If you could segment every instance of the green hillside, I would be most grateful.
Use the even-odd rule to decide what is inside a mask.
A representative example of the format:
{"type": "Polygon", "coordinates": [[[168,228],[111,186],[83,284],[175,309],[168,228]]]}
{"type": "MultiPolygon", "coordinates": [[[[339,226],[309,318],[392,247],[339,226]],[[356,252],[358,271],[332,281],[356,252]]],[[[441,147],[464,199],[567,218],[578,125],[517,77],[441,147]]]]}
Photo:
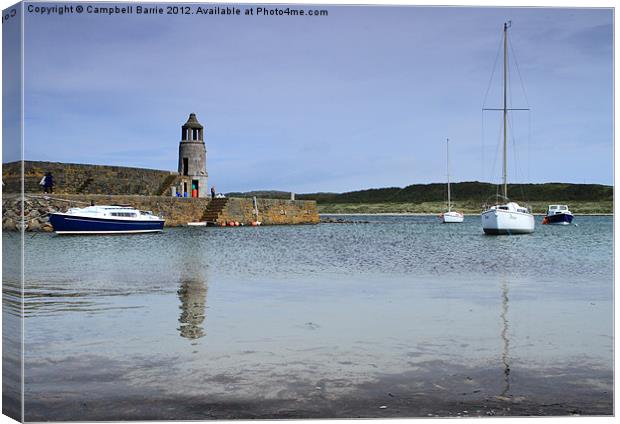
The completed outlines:
{"type": "MultiPolygon", "coordinates": [[[[403,188],[395,187],[361,190],[343,193],[316,193],[296,194],[296,199],[317,201],[320,213],[439,213],[445,209],[446,195],[446,185],[441,183],[411,185],[403,188]]],[[[590,184],[547,183],[538,184],[509,185],[508,190],[511,200],[529,204],[535,213],[544,213],[549,203],[567,203],[575,214],[608,214],[613,212],[613,186],[590,184]]],[[[495,184],[475,182],[452,183],[453,203],[455,208],[466,213],[479,213],[483,204],[494,201],[495,194],[499,192],[499,187],[495,184]]],[[[229,196],[244,197],[252,196],[285,199],[290,199],[290,192],[265,190],[242,193],[228,193],[229,196]]]]}
{"type": "MultiPolygon", "coordinates": [[[[409,203],[442,202],[446,201],[446,185],[438,183],[411,185],[403,188],[395,187],[370,189],[341,193],[318,193],[296,194],[296,199],[313,199],[320,203],[346,203],[350,204],[361,203],[367,204],[378,203],[409,203]]],[[[526,202],[534,202],[561,201],[568,202],[575,201],[590,202],[613,201],[613,186],[590,184],[546,183],[543,184],[531,184],[509,185],[508,190],[509,196],[512,200],[526,202]]],[[[498,191],[499,187],[495,184],[476,182],[452,183],[453,200],[458,201],[479,204],[494,196],[498,191]]],[[[256,191],[247,193],[228,193],[232,196],[255,196],[290,199],[290,192],[278,191],[256,191]]]]}

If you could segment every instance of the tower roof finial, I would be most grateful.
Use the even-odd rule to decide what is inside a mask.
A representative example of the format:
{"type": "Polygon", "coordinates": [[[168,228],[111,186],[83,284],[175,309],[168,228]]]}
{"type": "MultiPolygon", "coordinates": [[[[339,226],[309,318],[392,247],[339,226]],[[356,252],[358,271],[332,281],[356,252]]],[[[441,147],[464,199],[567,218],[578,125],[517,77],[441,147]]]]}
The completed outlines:
{"type": "Polygon", "coordinates": [[[193,128],[202,129],[203,127],[199,122],[196,117],[196,113],[190,113],[189,117],[187,121],[183,126],[183,128],[193,128]]]}

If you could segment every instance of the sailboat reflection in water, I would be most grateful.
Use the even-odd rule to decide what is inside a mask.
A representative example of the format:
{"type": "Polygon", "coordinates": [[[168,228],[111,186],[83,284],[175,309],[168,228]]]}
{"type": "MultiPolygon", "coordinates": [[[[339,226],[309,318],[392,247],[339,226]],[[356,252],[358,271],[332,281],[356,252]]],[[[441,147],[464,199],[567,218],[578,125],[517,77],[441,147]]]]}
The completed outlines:
{"type": "Polygon", "coordinates": [[[504,382],[504,387],[499,397],[502,399],[508,398],[510,389],[510,374],[511,370],[509,360],[509,353],[510,341],[508,335],[509,330],[508,311],[508,300],[509,302],[508,293],[508,285],[506,279],[502,277],[502,310],[500,315],[502,323],[502,327],[501,336],[503,344],[502,356],[501,357],[503,366],[504,382]]]}

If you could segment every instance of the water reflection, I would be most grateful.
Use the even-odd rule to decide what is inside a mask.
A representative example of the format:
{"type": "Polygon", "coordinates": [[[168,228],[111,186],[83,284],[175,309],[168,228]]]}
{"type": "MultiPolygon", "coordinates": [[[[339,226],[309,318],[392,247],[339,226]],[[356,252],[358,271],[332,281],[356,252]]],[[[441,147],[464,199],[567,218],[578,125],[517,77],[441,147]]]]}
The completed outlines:
{"type": "Polygon", "coordinates": [[[181,303],[180,306],[181,312],[179,318],[180,325],[178,329],[181,337],[191,339],[198,339],[205,336],[204,324],[206,313],[207,286],[206,281],[198,271],[190,277],[181,278],[177,293],[181,303]]]}
{"type": "Polygon", "coordinates": [[[508,314],[508,303],[509,299],[508,295],[509,291],[507,282],[505,278],[502,278],[502,311],[500,315],[502,323],[502,328],[501,337],[503,342],[502,361],[504,368],[503,375],[504,373],[504,387],[500,396],[506,396],[510,389],[510,374],[509,351],[510,341],[508,336],[509,324],[507,316],[508,314]]]}
{"type": "MultiPolygon", "coordinates": [[[[23,238],[23,233],[3,231],[2,256],[2,413],[18,420],[24,420],[21,414],[23,397],[22,386],[24,382],[22,373],[23,339],[23,291],[22,280],[23,260],[22,256],[23,238]]],[[[2,214],[6,216],[4,209],[2,214]]]]}

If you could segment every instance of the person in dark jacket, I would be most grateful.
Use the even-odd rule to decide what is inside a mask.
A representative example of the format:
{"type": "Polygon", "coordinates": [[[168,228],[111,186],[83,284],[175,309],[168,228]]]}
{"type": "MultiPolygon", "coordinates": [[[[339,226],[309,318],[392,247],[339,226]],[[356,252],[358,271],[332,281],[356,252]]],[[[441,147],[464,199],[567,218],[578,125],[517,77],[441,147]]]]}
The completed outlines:
{"type": "Polygon", "coordinates": [[[53,193],[54,180],[51,172],[47,172],[45,176],[44,185],[44,192],[47,193],[53,193]]]}
{"type": "Polygon", "coordinates": [[[214,186],[212,186],[211,189],[211,198],[214,199],[216,195],[216,190],[214,186]]]}

